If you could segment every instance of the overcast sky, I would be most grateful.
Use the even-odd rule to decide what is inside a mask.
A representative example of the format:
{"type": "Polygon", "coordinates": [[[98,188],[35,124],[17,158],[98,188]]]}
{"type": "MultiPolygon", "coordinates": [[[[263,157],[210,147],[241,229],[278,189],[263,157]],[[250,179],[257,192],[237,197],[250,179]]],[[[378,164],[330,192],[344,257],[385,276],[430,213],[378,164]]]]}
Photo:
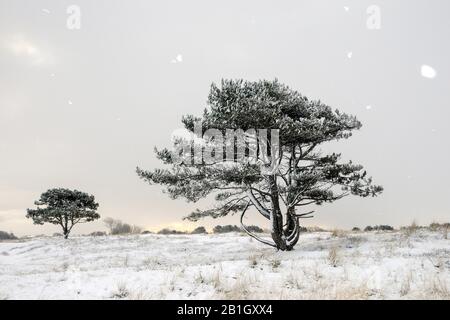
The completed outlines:
{"type": "MultiPolygon", "coordinates": [[[[316,217],[307,224],[343,228],[377,224],[406,225],[415,220],[420,224],[450,220],[449,118],[450,114],[450,2],[446,0],[412,1],[403,0],[375,1],[350,0],[306,1],[170,1],[54,0],[48,1],[0,0],[0,229],[20,235],[58,232],[56,226],[35,226],[24,217],[27,210],[42,192],[52,187],[74,188],[94,194],[100,205],[99,213],[154,230],[164,227],[191,228],[196,225],[238,224],[238,216],[186,225],[181,219],[197,206],[205,207],[211,204],[208,200],[195,205],[180,200],[172,201],[156,186],[148,186],[135,175],[135,166],[150,169],[160,166],[153,153],[153,146],[169,146],[171,133],[180,126],[181,116],[187,113],[202,114],[211,82],[219,82],[221,78],[278,79],[312,99],[319,99],[333,107],[355,115],[363,122],[363,128],[350,139],[331,147],[343,153],[344,159],[364,164],[375,182],[384,186],[385,192],[376,199],[349,198],[316,208],[316,217]],[[67,7],[75,4],[81,9],[80,29],[69,29],[67,7]],[[367,19],[374,16],[366,10],[371,4],[380,9],[380,29],[368,29],[367,19]]],[[[74,228],[75,234],[104,229],[101,221],[74,228]]]]}

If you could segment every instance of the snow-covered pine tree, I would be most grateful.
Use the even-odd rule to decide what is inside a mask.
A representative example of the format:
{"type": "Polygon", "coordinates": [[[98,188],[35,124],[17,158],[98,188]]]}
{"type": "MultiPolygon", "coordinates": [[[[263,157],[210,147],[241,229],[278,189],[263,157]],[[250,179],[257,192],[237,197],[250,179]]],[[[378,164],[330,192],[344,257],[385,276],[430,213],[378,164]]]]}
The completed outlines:
{"type": "Polygon", "coordinates": [[[186,129],[193,133],[196,124],[201,123],[203,132],[209,129],[218,129],[225,135],[227,129],[279,129],[279,153],[276,157],[278,164],[275,170],[268,172],[259,165],[249,161],[234,161],[231,166],[228,162],[200,163],[186,161],[180,164],[176,163],[172,152],[167,149],[156,150],[157,157],[170,168],[147,171],[137,168],[138,175],[151,184],[164,185],[168,194],[174,199],[182,197],[193,203],[211,194],[215,196],[216,206],[202,210],[197,209],[185,218],[194,222],[204,217],[222,217],[235,212],[241,212],[241,223],[249,235],[262,242],[281,250],[291,250],[298,241],[301,228],[298,219],[309,217],[312,212],[302,209],[308,206],[332,202],[351,194],[363,197],[375,196],[382,192],[382,187],[373,184],[361,165],[350,162],[339,163],[340,154],[322,154],[319,149],[320,145],[330,141],[350,138],[352,131],[361,128],[361,123],[353,116],[342,113],[318,101],[312,101],[276,80],[252,82],[240,80],[222,80],[220,87],[212,84],[207,105],[202,117],[184,116],[182,121],[186,129]],[[247,229],[243,223],[243,218],[249,207],[253,207],[264,217],[270,221],[270,228],[273,242],[259,237],[247,229]]]}

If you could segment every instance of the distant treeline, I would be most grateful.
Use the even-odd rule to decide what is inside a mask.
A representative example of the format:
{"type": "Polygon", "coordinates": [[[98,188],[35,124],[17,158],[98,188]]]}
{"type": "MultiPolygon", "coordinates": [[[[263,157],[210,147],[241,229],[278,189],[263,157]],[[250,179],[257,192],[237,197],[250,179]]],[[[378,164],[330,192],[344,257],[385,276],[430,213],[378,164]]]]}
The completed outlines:
{"type": "MultiPolygon", "coordinates": [[[[208,233],[204,226],[200,226],[190,232],[184,231],[173,230],[166,228],[163,229],[157,232],[157,234],[165,234],[163,235],[172,234],[206,234],[208,233]]],[[[212,233],[217,234],[235,232],[241,232],[245,231],[242,228],[235,225],[218,225],[213,228],[212,233]]],[[[257,226],[248,226],[249,231],[258,233],[262,233],[265,231],[264,230],[257,226]]]]}
{"type": "Polygon", "coordinates": [[[18,238],[12,233],[8,233],[3,231],[0,231],[0,240],[14,240],[18,238]]]}
{"type": "MultiPolygon", "coordinates": [[[[105,225],[109,228],[108,232],[102,231],[96,231],[86,235],[89,236],[125,235],[135,234],[154,234],[156,233],[141,228],[137,226],[125,223],[121,221],[110,218],[104,219],[105,225]]],[[[411,231],[423,229],[428,229],[432,231],[446,230],[450,229],[450,223],[438,223],[434,222],[427,226],[422,226],[416,225],[414,222],[409,226],[400,227],[399,230],[404,231],[411,231]]],[[[164,235],[202,234],[209,234],[204,226],[200,226],[191,231],[181,231],[168,228],[163,228],[155,234],[164,235]]],[[[240,227],[235,225],[216,225],[212,230],[212,234],[219,234],[236,232],[241,233],[245,231],[240,227]]],[[[376,225],[374,226],[367,226],[363,229],[356,227],[352,228],[353,232],[392,231],[396,230],[390,225],[376,225]]],[[[0,230],[0,241],[5,240],[17,240],[18,238],[12,233],[5,232],[0,230]]],[[[330,231],[314,226],[312,227],[301,227],[301,232],[323,232],[330,231]]],[[[252,225],[247,227],[248,230],[254,233],[263,233],[268,231],[256,226],[252,225]]],[[[53,237],[61,237],[64,235],[60,233],[54,233],[53,237]]]]}

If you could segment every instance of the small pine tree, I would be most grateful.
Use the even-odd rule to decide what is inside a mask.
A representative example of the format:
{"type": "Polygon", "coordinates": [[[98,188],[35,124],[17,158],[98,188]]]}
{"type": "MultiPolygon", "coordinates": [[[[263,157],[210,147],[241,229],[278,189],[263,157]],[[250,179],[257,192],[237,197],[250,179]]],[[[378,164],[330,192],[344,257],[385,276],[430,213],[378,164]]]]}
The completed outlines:
{"type": "Polygon", "coordinates": [[[41,225],[45,223],[60,225],[63,231],[64,238],[67,239],[72,229],[76,224],[89,222],[100,218],[100,215],[96,211],[98,208],[99,204],[95,202],[94,196],[77,190],[72,190],[61,188],[57,188],[53,189],[50,189],[42,194],[39,200],[34,202],[38,209],[27,209],[27,213],[26,217],[32,219],[35,224],[41,225]]]}

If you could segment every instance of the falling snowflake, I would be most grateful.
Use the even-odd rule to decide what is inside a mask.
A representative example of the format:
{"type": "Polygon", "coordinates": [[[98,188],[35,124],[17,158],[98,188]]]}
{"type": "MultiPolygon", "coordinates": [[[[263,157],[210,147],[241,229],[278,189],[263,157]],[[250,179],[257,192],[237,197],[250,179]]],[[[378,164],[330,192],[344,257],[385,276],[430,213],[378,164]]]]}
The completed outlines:
{"type": "Polygon", "coordinates": [[[49,9],[44,9],[46,8],[42,9],[42,12],[48,14],[50,14],[51,13],[49,9]]]}
{"type": "Polygon", "coordinates": [[[348,6],[344,6],[344,10],[347,12],[348,12],[350,8],[348,6]]]}
{"type": "Polygon", "coordinates": [[[171,63],[181,63],[183,60],[183,56],[180,54],[178,54],[175,59],[173,59],[172,58],[171,63]]]}
{"type": "Polygon", "coordinates": [[[348,58],[351,59],[353,54],[352,52],[348,52],[347,55],[348,58]]]}
{"type": "Polygon", "coordinates": [[[435,69],[432,67],[428,65],[422,65],[421,68],[421,75],[426,78],[432,79],[436,77],[437,73],[435,69]]]}
{"type": "Polygon", "coordinates": [[[70,100],[68,100],[68,104],[71,105],[74,103],[70,100]]]}
{"type": "Polygon", "coordinates": [[[372,108],[372,106],[371,105],[367,105],[366,108],[367,110],[371,110],[372,108]]]}

